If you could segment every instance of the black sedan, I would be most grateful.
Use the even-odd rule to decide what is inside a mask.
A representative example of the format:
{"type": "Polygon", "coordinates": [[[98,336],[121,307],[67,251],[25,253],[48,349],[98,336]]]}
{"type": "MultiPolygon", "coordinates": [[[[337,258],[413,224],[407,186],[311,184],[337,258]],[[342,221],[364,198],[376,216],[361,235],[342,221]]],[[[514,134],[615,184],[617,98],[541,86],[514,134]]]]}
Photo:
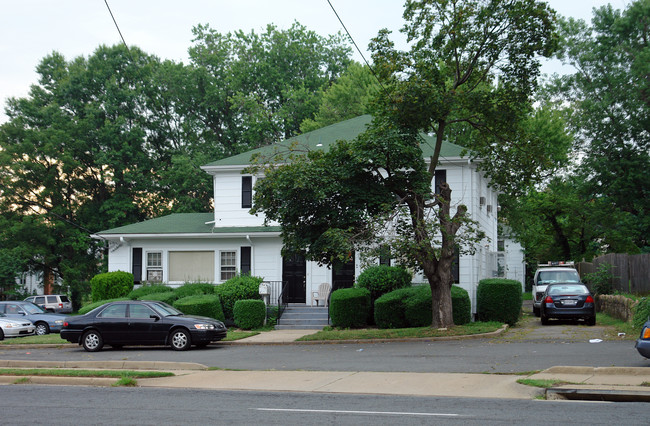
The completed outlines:
{"type": "Polygon", "coordinates": [[[227,329],[222,322],[211,318],[185,315],[168,304],[157,301],[119,301],[105,304],[84,315],[66,318],[61,333],[61,338],[82,345],[86,351],[93,352],[100,351],[105,343],[115,348],[120,348],[126,345],[169,345],[175,350],[187,350],[192,345],[203,347],[214,341],[218,341],[226,337],[227,329]]]}
{"type": "Polygon", "coordinates": [[[540,310],[541,321],[543,325],[547,325],[550,318],[565,319],[584,319],[588,325],[595,325],[596,319],[594,300],[589,290],[584,284],[574,283],[557,283],[548,285],[544,294],[540,310]]]}

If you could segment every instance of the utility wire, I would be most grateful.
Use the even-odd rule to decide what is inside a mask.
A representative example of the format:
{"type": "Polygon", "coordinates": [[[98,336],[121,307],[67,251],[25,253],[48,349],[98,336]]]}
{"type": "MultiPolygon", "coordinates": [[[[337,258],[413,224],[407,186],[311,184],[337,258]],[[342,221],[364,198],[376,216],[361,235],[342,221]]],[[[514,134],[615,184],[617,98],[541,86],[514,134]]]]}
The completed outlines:
{"type": "Polygon", "coordinates": [[[129,48],[123,36],[114,16],[112,12],[108,3],[108,0],[104,0],[106,6],[109,12],[118,32],[120,36],[122,41],[130,55],[131,55],[129,48]]]}

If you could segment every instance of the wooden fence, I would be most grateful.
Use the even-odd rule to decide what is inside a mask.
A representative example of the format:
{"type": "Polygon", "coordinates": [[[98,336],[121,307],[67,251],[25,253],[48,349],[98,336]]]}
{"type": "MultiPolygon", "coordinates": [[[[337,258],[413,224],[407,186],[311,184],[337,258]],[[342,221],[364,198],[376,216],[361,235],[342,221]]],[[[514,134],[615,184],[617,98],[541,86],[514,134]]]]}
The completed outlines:
{"type": "Polygon", "coordinates": [[[596,272],[598,268],[601,264],[609,264],[613,266],[611,272],[614,277],[612,281],[612,285],[615,290],[626,293],[631,293],[643,295],[650,294],[650,254],[638,254],[634,255],[622,254],[608,254],[595,258],[592,263],[586,262],[581,262],[576,265],[581,278],[586,274],[596,272]]]}

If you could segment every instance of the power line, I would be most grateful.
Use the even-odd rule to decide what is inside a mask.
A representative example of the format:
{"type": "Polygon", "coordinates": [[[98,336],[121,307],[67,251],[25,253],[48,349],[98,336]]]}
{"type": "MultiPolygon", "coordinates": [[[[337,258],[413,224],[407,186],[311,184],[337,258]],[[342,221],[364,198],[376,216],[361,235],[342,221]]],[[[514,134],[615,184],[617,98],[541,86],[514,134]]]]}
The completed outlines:
{"type": "Polygon", "coordinates": [[[114,16],[112,12],[108,3],[108,0],[104,0],[106,6],[109,12],[118,32],[130,56],[130,51],[128,46],[123,36],[114,16]]]}

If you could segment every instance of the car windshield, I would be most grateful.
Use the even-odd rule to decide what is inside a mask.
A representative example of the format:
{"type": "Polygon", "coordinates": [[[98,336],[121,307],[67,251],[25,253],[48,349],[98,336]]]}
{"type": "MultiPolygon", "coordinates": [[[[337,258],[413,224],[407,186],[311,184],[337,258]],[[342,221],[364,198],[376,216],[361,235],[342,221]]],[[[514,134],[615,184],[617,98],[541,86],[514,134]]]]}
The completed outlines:
{"type": "Polygon", "coordinates": [[[167,304],[162,302],[157,302],[154,306],[156,310],[164,316],[173,316],[184,315],[184,314],[171,306],[167,304]]]}
{"type": "Polygon", "coordinates": [[[22,305],[21,305],[25,311],[29,314],[34,314],[47,313],[43,309],[36,305],[32,303],[26,303],[22,305]]]}
{"type": "Polygon", "coordinates": [[[578,295],[587,294],[588,290],[585,286],[581,285],[551,285],[548,291],[549,295],[578,295]]]}
{"type": "Polygon", "coordinates": [[[562,271],[540,271],[539,273],[538,282],[547,284],[552,283],[562,282],[571,283],[576,283],[580,282],[580,278],[576,270],[564,270],[562,271]]]}

